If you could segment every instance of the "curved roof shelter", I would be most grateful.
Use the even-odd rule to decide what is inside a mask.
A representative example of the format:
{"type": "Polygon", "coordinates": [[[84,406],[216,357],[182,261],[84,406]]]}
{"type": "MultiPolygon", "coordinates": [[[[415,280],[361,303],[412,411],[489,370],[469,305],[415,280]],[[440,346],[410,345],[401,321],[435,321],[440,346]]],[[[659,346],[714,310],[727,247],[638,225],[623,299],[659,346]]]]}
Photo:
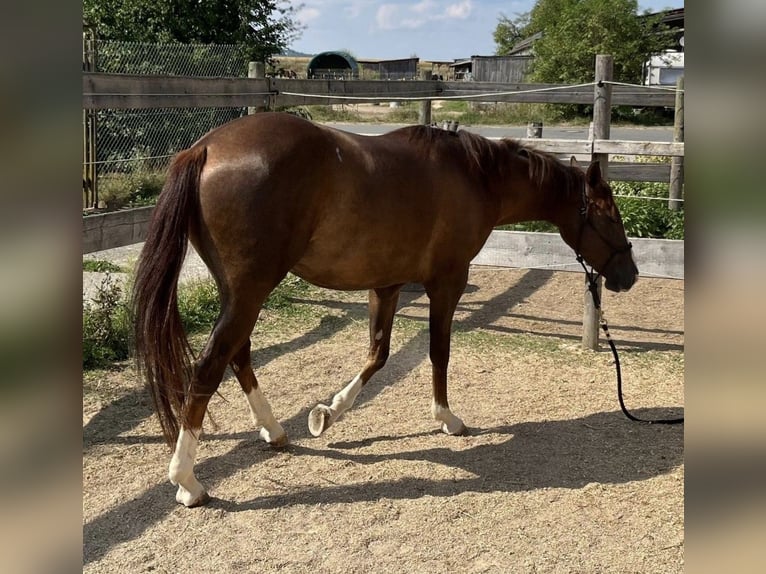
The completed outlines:
{"type": "Polygon", "coordinates": [[[307,78],[341,78],[346,79],[359,77],[358,63],[351,55],[345,52],[337,51],[330,51],[317,54],[310,61],[307,68],[307,78]]]}

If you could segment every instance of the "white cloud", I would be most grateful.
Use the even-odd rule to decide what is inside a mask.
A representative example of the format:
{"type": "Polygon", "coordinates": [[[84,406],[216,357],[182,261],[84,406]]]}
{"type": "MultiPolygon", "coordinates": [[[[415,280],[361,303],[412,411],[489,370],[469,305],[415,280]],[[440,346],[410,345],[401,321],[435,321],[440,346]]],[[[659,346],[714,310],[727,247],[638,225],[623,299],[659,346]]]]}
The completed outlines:
{"type": "Polygon", "coordinates": [[[313,21],[318,19],[322,15],[319,9],[311,7],[302,7],[296,14],[296,19],[300,24],[304,25],[308,24],[313,21]]]}
{"type": "Polygon", "coordinates": [[[434,0],[421,0],[413,4],[384,4],[379,7],[376,14],[376,21],[378,28],[386,30],[401,29],[415,29],[434,21],[438,21],[458,19],[463,20],[469,17],[473,9],[473,0],[463,0],[453,3],[434,0]]]}
{"type": "Polygon", "coordinates": [[[399,7],[397,5],[389,4],[384,4],[379,7],[376,14],[376,22],[379,28],[386,30],[399,27],[397,24],[399,11],[399,7]]]}
{"type": "Polygon", "coordinates": [[[461,2],[447,6],[445,13],[448,18],[457,19],[465,19],[471,14],[473,7],[471,0],[462,0],[461,2]]]}

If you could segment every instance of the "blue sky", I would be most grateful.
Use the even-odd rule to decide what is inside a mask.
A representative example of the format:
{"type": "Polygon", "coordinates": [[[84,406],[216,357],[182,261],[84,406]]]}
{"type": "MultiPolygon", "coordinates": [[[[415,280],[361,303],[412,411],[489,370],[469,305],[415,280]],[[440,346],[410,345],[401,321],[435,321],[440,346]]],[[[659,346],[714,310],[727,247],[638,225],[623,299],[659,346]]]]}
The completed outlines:
{"type": "MultiPolygon", "coordinates": [[[[424,60],[449,60],[476,55],[492,55],[495,49],[492,34],[497,24],[498,16],[502,13],[513,19],[517,13],[529,12],[536,0],[385,0],[381,2],[369,0],[303,0],[292,3],[303,7],[298,11],[298,21],[305,26],[302,37],[291,45],[292,49],[310,54],[331,50],[349,50],[356,58],[385,59],[407,58],[415,55],[424,60]]],[[[639,0],[640,11],[683,7],[684,0],[639,0]]]]}

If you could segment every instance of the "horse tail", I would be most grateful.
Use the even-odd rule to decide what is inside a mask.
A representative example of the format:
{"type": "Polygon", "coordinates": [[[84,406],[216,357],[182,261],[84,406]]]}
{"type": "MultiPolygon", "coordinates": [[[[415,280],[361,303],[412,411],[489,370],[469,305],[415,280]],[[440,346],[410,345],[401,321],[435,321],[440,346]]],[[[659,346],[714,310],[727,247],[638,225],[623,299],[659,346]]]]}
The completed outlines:
{"type": "Polygon", "coordinates": [[[199,214],[199,189],[200,175],[206,160],[206,148],[201,145],[178,153],[169,168],[168,175],[155,207],[139,261],[133,286],[131,308],[134,330],[135,357],[139,374],[143,375],[151,395],[164,437],[171,447],[177,439],[182,408],[191,384],[193,354],[183,327],[177,303],[178,279],[186,253],[190,226],[199,214]]]}

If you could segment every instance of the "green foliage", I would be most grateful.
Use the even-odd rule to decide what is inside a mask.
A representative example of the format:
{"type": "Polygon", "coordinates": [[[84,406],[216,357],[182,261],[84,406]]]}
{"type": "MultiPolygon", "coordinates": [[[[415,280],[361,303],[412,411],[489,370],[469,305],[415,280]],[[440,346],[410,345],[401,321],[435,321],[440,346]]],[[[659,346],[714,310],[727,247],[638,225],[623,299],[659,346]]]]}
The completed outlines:
{"type": "Polygon", "coordinates": [[[556,83],[579,83],[592,81],[596,54],[611,54],[614,58],[614,80],[641,84],[642,65],[649,55],[662,49],[663,41],[659,35],[652,32],[654,26],[658,25],[657,20],[637,18],[638,5],[636,0],[539,0],[531,11],[529,24],[524,30],[526,36],[542,31],[542,37],[534,43],[535,58],[531,75],[532,81],[556,83]]]}
{"type": "Polygon", "coordinates": [[[83,305],[83,369],[103,368],[114,362],[126,359],[129,355],[129,326],[127,306],[122,296],[122,290],[108,273],[98,287],[94,300],[83,305]]]}
{"type": "Polygon", "coordinates": [[[99,199],[104,202],[109,209],[118,209],[124,207],[136,207],[154,204],[164,184],[165,174],[159,171],[151,171],[137,170],[132,172],[122,173],[114,173],[102,176],[99,180],[99,199]]]}
{"type": "Polygon", "coordinates": [[[293,274],[288,274],[276,288],[272,292],[267,299],[264,305],[264,309],[279,310],[287,310],[293,306],[293,299],[302,295],[310,288],[309,284],[293,274]]]}
{"type": "MultiPolygon", "coordinates": [[[[88,370],[107,367],[116,362],[129,358],[129,345],[131,333],[128,304],[125,299],[121,288],[108,273],[99,286],[93,301],[85,304],[83,308],[83,369],[88,370]]],[[[190,334],[210,331],[218,317],[220,310],[220,300],[217,286],[213,280],[208,279],[188,282],[181,285],[178,292],[178,307],[184,329],[190,334]]],[[[300,306],[294,304],[294,299],[309,290],[309,284],[292,274],[288,275],[267,298],[264,308],[287,315],[295,314],[300,306]]]]}
{"type": "Polygon", "coordinates": [[[178,308],[185,331],[191,333],[208,330],[213,326],[219,314],[220,308],[220,299],[216,284],[211,280],[198,280],[180,285],[178,295],[178,308]]]}
{"type": "Polygon", "coordinates": [[[493,34],[493,38],[496,45],[496,55],[507,55],[515,45],[521,40],[525,38],[524,29],[528,23],[529,15],[525,14],[518,16],[516,19],[512,20],[502,13],[498,18],[498,23],[493,34]]]}
{"type": "Polygon", "coordinates": [[[83,262],[83,272],[102,272],[115,273],[124,272],[124,269],[118,265],[106,260],[84,259],[83,262]]]}
{"type": "MultiPolygon", "coordinates": [[[[642,80],[642,66],[651,54],[663,50],[665,41],[661,34],[656,33],[662,28],[658,18],[638,18],[638,0],[538,0],[529,15],[526,25],[520,20],[508,22],[501,18],[495,33],[499,54],[501,46],[497,38],[503,39],[507,27],[513,35],[513,25],[522,38],[528,38],[539,32],[543,35],[533,44],[535,57],[530,68],[529,79],[534,82],[575,84],[593,81],[596,54],[611,54],[614,58],[614,80],[640,84],[642,80]]],[[[574,105],[550,106],[559,117],[553,119],[564,119],[587,112],[586,107],[574,105]]]]}
{"type": "Polygon", "coordinates": [[[631,237],[645,237],[675,239],[684,239],[684,215],[683,210],[673,211],[668,208],[668,202],[663,200],[668,199],[668,183],[610,182],[615,195],[626,196],[616,198],[627,234],[631,237]]]}
{"type": "Polygon", "coordinates": [[[296,7],[276,0],[83,0],[83,19],[96,28],[99,37],[103,39],[151,43],[244,44],[248,58],[257,61],[267,61],[272,54],[279,53],[300,35],[300,26],[295,22],[296,7]]]}

